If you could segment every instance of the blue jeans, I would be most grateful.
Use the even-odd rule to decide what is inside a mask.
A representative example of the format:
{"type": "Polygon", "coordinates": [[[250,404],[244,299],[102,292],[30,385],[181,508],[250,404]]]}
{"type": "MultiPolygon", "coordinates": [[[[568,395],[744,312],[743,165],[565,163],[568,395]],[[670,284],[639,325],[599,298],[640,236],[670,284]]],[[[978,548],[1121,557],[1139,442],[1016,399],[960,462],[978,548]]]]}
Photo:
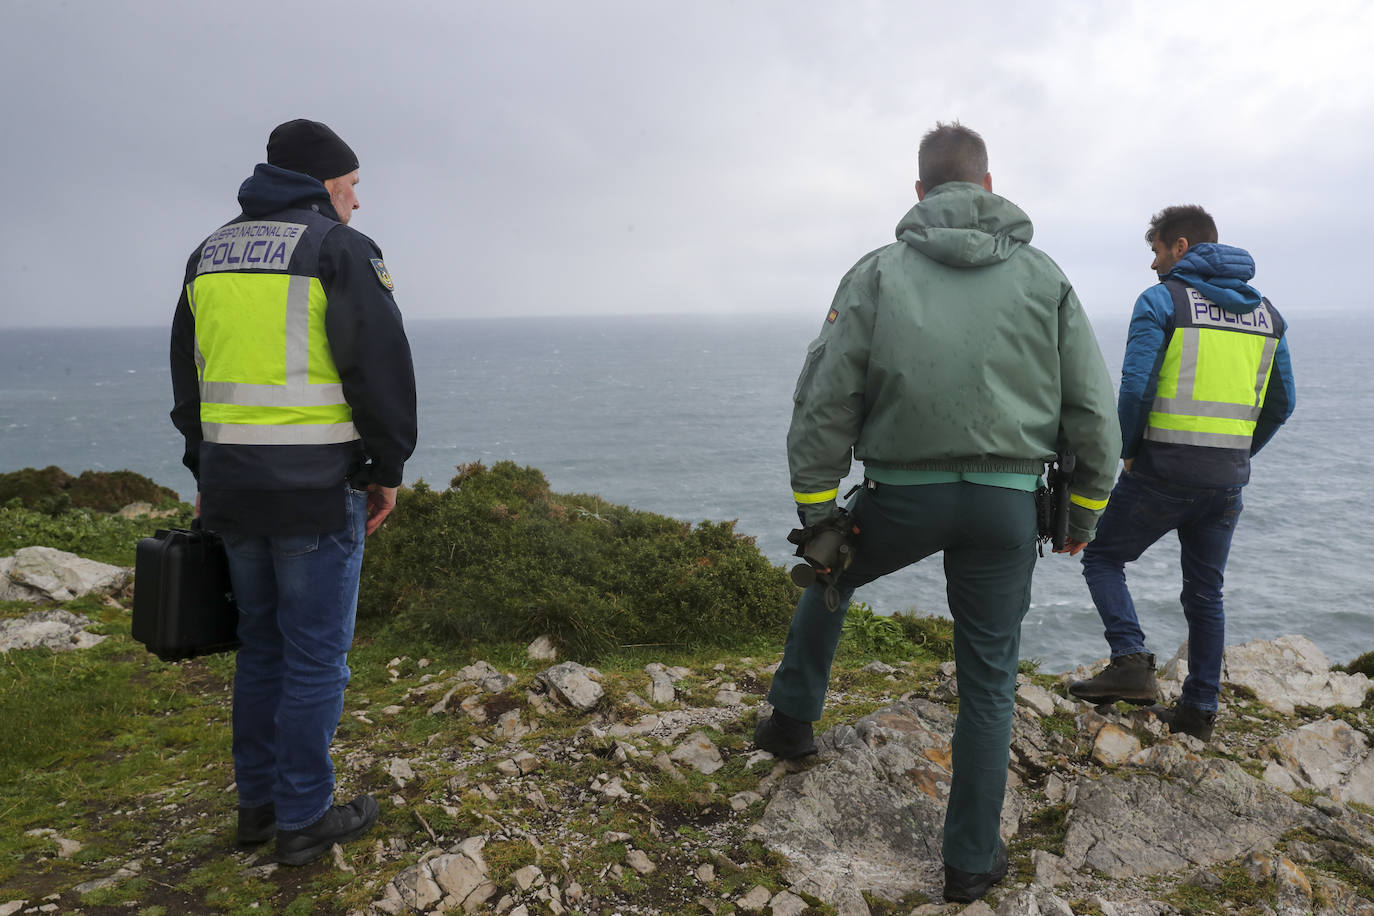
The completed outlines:
{"type": "Polygon", "coordinates": [[[1093,600],[1103,622],[1112,658],[1147,651],[1133,602],[1126,585],[1124,567],[1170,531],[1176,531],[1180,545],[1183,584],[1180,598],[1188,627],[1188,674],[1183,686],[1181,703],[1206,711],[1215,711],[1225,641],[1222,593],[1225,566],[1236,523],[1242,509],[1241,488],[1193,488],[1130,472],[1122,474],[1115,486],[1094,538],[1083,552],[1082,570],[1093,600]]]}
{"type": "Polygon", "coordinates": [[[346,528],[326,535],[250,536],[227,534],[223,536],[239,612],[238,635],[242,645],[237,654],[233,709],[233,754],[240,806],[254,807],[274,802],[279,829],[301,829],[317,821],[333,803],[334,774],[329,749],[342,712],[344,691],[350,675],[346,660],[352,642],[366,522],[366,492],[348,489],[346,528]]]}
{"type": "Polygon", "coordinates": [[[952,744],[952,777],[942,845],[943,863],[975,874],[991,871],[998,853],[1013,714],[1021,622],[1029,607],[1031,582],[1036,559],[1034,499],[1029,492],[963,482],[904,486],[881,485],[875,490],[863,490],[850,508],[860,530],[855,561],[837,582],[840,602],[836,612],[827,610],[824,588],[814,584],[805,590],[794,613],[780,665],[773,678],[768,698],[774,707],[794,718],[813,721],[821,717],[832,662],[852,594],[857,587],[941,551],[952,618],[959,704],[952,744]]]}

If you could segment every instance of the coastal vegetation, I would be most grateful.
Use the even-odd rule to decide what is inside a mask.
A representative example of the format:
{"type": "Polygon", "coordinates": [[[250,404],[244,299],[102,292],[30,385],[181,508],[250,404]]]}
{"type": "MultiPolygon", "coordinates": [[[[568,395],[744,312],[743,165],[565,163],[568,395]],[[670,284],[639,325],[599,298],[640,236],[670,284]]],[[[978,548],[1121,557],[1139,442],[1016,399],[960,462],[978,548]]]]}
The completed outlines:
{"type": "MultiPolygon", "coordinates": [[[[81,598],[61,606],[91,619],[105,641],[85,651],[14,650],[0,658],[0,909],[15,899],[90,916],[119,913],[344,914],[369,910],[384,891],[467,837],[483,836],[487,879],[527,912],[560,912],[538,899],[542,880],[561,894],[563,913],[734,913],[749,899],[794,892],[804,914],[834,914],[837,907],[795,889],[786,861],[756,832],[771,792],[797,766],[755,761],[750,734],[797,595],[788,578],[727,522],[694,525],[612,504],[591,495],[552,493],[539,470],[505,463],[460,467],[448,490],[402,489],[397,513],[368,541],[350,685],[335,747],[341,796],[370,791],[384,802],[374,835],[304,869],[278,869],[262,850],[235,850],[233,776],[230,755],[232,655],[162,663],[130,638],[129,600],[81,598]],[[604,695],[593,711],[568,710],[541,693],[540,677],[554,661],[530,658],[528,643],[552,635],[561,659],[591,665],[604,695]],[[708,774],[677,760],[633,727],[653,717],[684,716],[720,753],[723,765],[708,774]],[[669,700],[652,694],[649,671],[676,671],[669,700]],[[500,673],[494,684],[463,674],[486,663],[500,673]]],[[[954,652],[950,621],[912,614],[884,618],[857,602],[848,614],[821,731],[856,721],[904,696],[948,706],[957,702],[946,667],[954,652]]],[[[1019,834],[1011,843],[1016,881],[1030,881],[1044,852],[1063,857],[1073,806],[1045,780],[1105,773],[1083,723],[1098,714],[1071,709],[1057,677],[1041,673],[1025,664],[1026,687],[1058,698],[1019,739],[1018,755],[1038,747],[1019,834]]],[[[131,567],[137,538],[190,523],[189,504],[161,504],[174,515],[125,517],[82,507],[46,511],[12,496],[0,506],[0,557],[39,544],[131,567]]],[[[1303,723],[1334,719],[1374,735],[1372,706],[1278,714],[1241,688],[1227,687],[1223,750],[1199,750],[1219,765],[1236,759],[1257,779],[1274,738],[1303,723]]],[[[1270,913],[1282,889],[1274,879],[1228,863],[1208,871],[1149,878],[1147,893],[1185,913],[1270,913]]],[[[1302,862],[1314,885],[1336,878],[1368,900],[1374,893],[1363,859],[1325,837],[1293,834],[1278,847],[1302,862]]],[[[1071,898],[1075,913],[1105,912],[1118,886],[1099,876],[1079,877],[1099,887],[1071,898]]],[[[1166,739],[1126,709],[1104,714],[1147,747],[1166,739]]],[[[895,903],[868,896],[873,913],[906,913],[928,901],[919,894],[895,903]]],[[[0,623],[34,611],[34,605],[0,601],[0,623]]],[[[1292,797],[1307,808],[1331,803],[1306,788],[1292,797]]],[[[1345,667],[1368,672],[1371,654],[1345,667]]]]}
{"type": "Polygon", "coordinates": [[[546,634],[566,653],[594,662],[623,648],[641,646],[684,649],[735,646],[784,632],[798,593],[782,569],[772,566],[748,538],[735,533],[732,521],[690,523],[609,503],[594,495],[552,493],[541,471],[504,461],[489,468],[479,464],[461,466],[445,492],[421,484],[401,492],[393,518],[368,543],[359,607],[359,620],[392,621],[432,643],[447,645],[524,642],[546,634]]]}

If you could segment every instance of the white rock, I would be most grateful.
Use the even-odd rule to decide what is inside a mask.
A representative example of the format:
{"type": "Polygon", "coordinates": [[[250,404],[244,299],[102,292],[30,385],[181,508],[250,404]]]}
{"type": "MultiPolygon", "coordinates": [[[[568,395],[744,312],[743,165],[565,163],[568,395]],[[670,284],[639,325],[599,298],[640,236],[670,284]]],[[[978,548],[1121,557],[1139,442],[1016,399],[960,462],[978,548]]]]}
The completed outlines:
{"type": "Polygon", "coordinates": [[[486,903],[500,891],[496,885],[488,881],[478,886],[463,902],[463,912],[468,913],[488,912],[489,908],[486,903]]]}
{"type": "Polygon", "coordinates": [[[443,892],[433,878],[427,863],[421,863],[405,870],[394,879],[394,883],[402,899],[408,907],[425,912],[445,897],[443,892]]]}
{"type": "Polygon", "coordinates": [[[107,637],[86,632],[84,628],[94,623],[87,618],[62,609],[49,609],[28,614],[20,618],[0,621],[0,653],[7,652],[11,649],[26,649],[44,646],[54,651],[65,651],[88,648],[104,641],[107,637]]]}
{"type": "Polygon", "coordinates": [[[627,852],[626,859],[626,863],[637,872],[642,875],[647,875],[657,870],[654,864],[644,852],[638,849],[631,849],[627,852]]]}
{"type": "MultiPolygon", "coordinates": [[[[1270,745],[1285,776],[1294,784],[1325,792],[1338,801],[1374,805],[1374,759],[1367,737],[1341,720],[1326,719],[1307,724],[1277,737],[1270,745]]],[[[1265,780],[1284,789],[1283,777],[1272,771],[1273,763],[1265,772],[1265,780]]]]}
{"type": "Polygon", "coordinates": [[[594,669],[585,667],[574,662],[565,662],[554,666],[536,675],[536,680],[547,687],[551,695],[570,706],[585,712],[595,707],[604,694],[603,688],[594,680],[601,675],[594,669]]]}
{"type": "Polygon", "coordinates": [[[1045,887],[1053,887],[1069,883],[1073,880],[1074,874],[1073,870],[1064,858],[1043,850],[1032,850],[1031,855],[1031,861],[1034,872],[1034,884],[1045,887]]]}
{"type": "Polygon", "coordinates": [[[0,916],[11,916],[21,910],[27,904],[27,900],[21,899],[9,901],[0,905],[0,916]]]}
{"type": "Polygon", "coordinates": [[[40,600],[67,601],[90,594],[105,595],[120,591],[132,581],[133,570],[96,562],[68,552],[41,546],[31,546],[17,550],[12,558],[0,559],[0,600],[40,600]]]}
{"type": "Polygon", "coordinates": [[[760,885],[756,885],[745,895],[737,900],[738,906],[745,911],[754,912],[760,911],[769,904],[773,895],[767,889],[760,885]]]}
{"type": "Polygon", "coordinates": [[[336,843],[332,846],[331,853],[332,860],[336,869],[343,872],[351,874],[355,873],[354,868],[347,864],[341,844],[336,843]]]}
{"type": "Polygon", "coordinates": [[[673,679],[661,663],[651,663],[644,668],[645,672],[650,676],[649,701],[655,704],[666,704],[674,702],[676,698],[676,690],[673,679]]]}
{"type": "Polygon", "coordinates": [[[1126,762],[1132,755],[1141,750],[1140,742],[1136,737],[1115,724],[1108,723],[1100,729],[1094,742],[1092,757],[1099,762],[1108,766],[1118,766],[1126,762]]]}
{"type": "Polygon", "coordinates": [[[518,740],[531,732],[531,728],[524,724],[519,709],[512,709],[503,714],[498,719],[493,733],[499,740],[510,741],[518,740]]]}
{"type": "Polygon", "coordinates": [[[773,897],[769,903],[771,910],[771,916],[799,916],[809,907],[803,899],[786,891],[782,891],[773,897]]]}
{"type": "Polygon", "coordinates": [[[513,876],[517,886],[522,892],[528,892],[531,888],[544,884],[544,877],[541,869],[533,865],[527,865],[516,871],[513,876]]]}
{"type": "Polygon", "coordinates": [[[720,769],[724,764],[719,750],[703,732],[693,732],[670,755],[671,760],[684,763],[708,775],[720,769]]]}
{"type": "Polygon", "coordinates": [[[416,775],[409,761],[401,758],[394,758],[389,761],[388,768],[388,773],[399,788],[404,788],[408,782],[415,779],[416,775]]]}
{"type": "Polygon", "coordinates": [[[739,812],[745,810],[755,803],[762,800],[762,796],[758,793],[750,790],[745,790],[731,797],[730,802],[732,810],[739,812]]]}
{"type": "Polygon", "coordinates": [[[1052,715],[1056,708],[1053,695],[1047,690],[1037,685],[1027,682],[1016,689],[1016,702],[1043,717],[1052,715]]]}
{"type": "Polygon", "coordinates": [[[714,865],[710,863],[703,863],[695,870],[695,874],[699,881],[706,884],[714,882],[716,874],[714,865]]]}
{"type": "Polygon", "coordinates": [[[714,701],[715,705],[720,706],[738,706],[743,704],[745,694],[733,688],[733,685],[728,685],[718,690],[715,696],[714,701]]]}
{"type": "Polygon", "coordinates": [[[1223,681],[1251,689],[1261,702],[1287,715],[1292,715],[1297,705],[1309,705],[1325,709],[1336,705],[1360,707],[1371,685],[1366,675],[1330,671],[1330,660],[1315,644],[1303,636],[1287,635],[1271,641],[1257,640],[1226,648],[1224,658],[1223,681]]]}
{"type": "Polygon", "coordinates": [[[533,660],[544,661],[554,661],[557,657],[557,649],[551,637],[547,635],[541,635],[527,646],[527,656],[533,660]]]}

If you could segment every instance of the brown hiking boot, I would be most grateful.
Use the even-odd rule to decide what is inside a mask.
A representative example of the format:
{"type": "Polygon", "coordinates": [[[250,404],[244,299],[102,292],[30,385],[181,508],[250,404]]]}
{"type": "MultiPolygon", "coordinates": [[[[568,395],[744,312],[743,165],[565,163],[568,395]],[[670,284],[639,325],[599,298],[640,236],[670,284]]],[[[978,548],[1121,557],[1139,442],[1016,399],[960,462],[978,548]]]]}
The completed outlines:
{"type": "Polygon", "coordinates": [[[1192,706],[1177,702],[1172,707],[1154,706],[1149,710],[1168,726],[1170,732],[1188,734],[1204,742],[1210,741],[1214,730],[1216,712],[1208,712],[1192,706]]]}
{"type": "Polygon", "coordinates": [[[1136,653],[1113,658],[1105,669],[1092,678],[1073,682],[1068,687],[1069,693],[1079,699],[1099,705],[1112,703],[1121,700],[1134,705],[1153,705],[1157,699],[1157,686],[1155,676],[1155,660],[1152,653],[1136,653]]]}

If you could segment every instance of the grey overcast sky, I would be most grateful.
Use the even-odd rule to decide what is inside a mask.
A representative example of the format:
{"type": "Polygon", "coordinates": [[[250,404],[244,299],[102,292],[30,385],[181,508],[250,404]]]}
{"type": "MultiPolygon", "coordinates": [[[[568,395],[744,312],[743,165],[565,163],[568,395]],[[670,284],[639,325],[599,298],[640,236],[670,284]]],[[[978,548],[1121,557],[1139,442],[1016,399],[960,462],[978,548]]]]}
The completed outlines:
{"type": "Polygon", "coordinates": [[[200,239],[237,212],[236,188],[260,160],[272,126],[295,116],[326,121],[361,157],[359,228],[381,244],[407,318],[646,313],[797,312],[823,316],[840,276],[864,252],[892,240],[895,223],[912,203],[918,138],[938,120],[960,119],[988,140],[995,190],[1024,207],[1036,226],[1035,243],[1061,263],[1093,315],[1125,310],[1152,278],[1143,232],[1151,213],[1167,203],[1201,203],[1215,214],[1224,240],[1250,249],[1260,266],[1256,282],[1292,319],[1306,310],[1363,305],[1374,150],[1374,5],[1360,0],[1308,3],[1045,0],[1041,2],[613,2],[242,0],[227,4],[161,0],[0,0],[0,203],[0,327],[154,325],[169,322],[187,255],[200,239]]]}

